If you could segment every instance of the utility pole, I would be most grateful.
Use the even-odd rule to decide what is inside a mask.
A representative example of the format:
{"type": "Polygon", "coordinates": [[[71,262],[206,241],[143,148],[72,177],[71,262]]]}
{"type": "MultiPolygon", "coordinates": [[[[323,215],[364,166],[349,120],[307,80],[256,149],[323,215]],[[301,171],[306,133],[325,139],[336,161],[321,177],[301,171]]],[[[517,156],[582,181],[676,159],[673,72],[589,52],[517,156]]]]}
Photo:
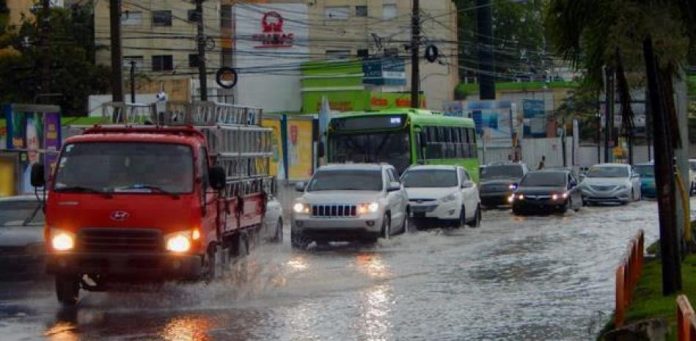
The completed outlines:
{"type": "Polygon", "coordinates": [[[50,55],[50,40],[49,36],[50,24],[50,0],[42,0],[41,28],[41,46],[42,52],[41,57],[42,61],[41,70],[41,93],[47,94],[50,93],[50,86],[51,82],[50,69],[51,60],[50,55]]]}
{"type": "Polygon", "coordinates": [[[420,92],[419,87],[420,83],[419,60],[420,30],[420,17],[419,13],[420,11],[419,0],[413,0],[412,5],[412,22],[411,33],[412,33],[411,42],[411,108],[420,108],[420,92]]]}
{"type": "Polygon", "coordinates": [[[613,130],[614,96],[614,72],[610,67],[606,67],[605,70],[606,77],[605,100],[605,141],[604,162],[611,162],[611,154],[610,141],[612,141],[613,130]]]}
{"type": "Polygon", "coordinates": [[[495,71],[494,67],[493,42],[492,15],[491,0],[476,0],[477,14],[477,30],[478,36],[477,43],[478,47],[479,69],[479,99],[489,99],[494,100],[496,96],[495,89],[495,79],[494,75],[495,71]]]}
{"type": "Polygon", "coordinates": [[[133,60],[130,61],[131,66],[130,71],[131,94],[131,103],[135,103],[136,101],[135,88],[135,70],[136,62],[133,60]]]}
{"type": "Polygon", "coordinates": [[[673,141],[670,136],[668,125],[666,107],[664,102],[658,68],[658,62],[653,50],[652,40],[649,36],[643,43],[643,51],[646,64],[650,107],[653,121],[655,168],[660,236],[660,242],[662,273],[662,283],[663,295],[667,296],[676,292],[681,289],[681,275],[676,215],[675,180],[673,141]]]}
{"type": "Polygon", "coordinates": [[[206,66],[205,45],[206,39],[204,31],[203,8],[202,4],[204,0],[196,0],[197,30],[197,38],[198,60],[199,81],[200,93],[200,101],[207,101],[207,75],[206,66]]]}
{"type": "Polygon", "coordinates": [[[112,86],[112,102],[124,102],[123,86],[121,36],[121,0],[110,0],[110,26],[111,50],[112,86]]]}

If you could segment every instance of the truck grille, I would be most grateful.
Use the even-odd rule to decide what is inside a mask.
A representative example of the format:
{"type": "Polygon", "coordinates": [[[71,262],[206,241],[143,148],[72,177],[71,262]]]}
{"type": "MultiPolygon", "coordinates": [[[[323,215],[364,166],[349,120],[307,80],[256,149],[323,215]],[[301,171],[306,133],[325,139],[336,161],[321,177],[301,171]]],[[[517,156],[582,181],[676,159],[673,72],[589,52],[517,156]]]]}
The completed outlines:
{"type": "Polygon", "coordinates": [[[354,205],[312,205],[312,217],[353,217],[357,215],[356,206],[354,205]]]}
{"type": "Polygon", "coordinates": [[[161,251],[163,246],[161,233],[157,230],[149,229],[120,229],[94,228],[92,229],[85,229],[80,232],[77,237],[77,248],[82,251],[99,252],[129,251],[142,252],[152,252],[161,251]]]}

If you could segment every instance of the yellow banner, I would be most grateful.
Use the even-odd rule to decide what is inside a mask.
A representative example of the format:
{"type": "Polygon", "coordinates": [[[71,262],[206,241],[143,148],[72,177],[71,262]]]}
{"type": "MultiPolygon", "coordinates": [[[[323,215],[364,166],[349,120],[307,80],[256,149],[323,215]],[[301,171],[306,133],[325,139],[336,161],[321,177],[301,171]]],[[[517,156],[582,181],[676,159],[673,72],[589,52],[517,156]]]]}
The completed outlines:
{"type": "Polygon", "coordinates": [[[311,120],[303,120],[290,118],[287,123],[288,169],[289,180],[306,180],[310,178],[312,174],[313,158],[313,150],[312,137],[313,125],[311,120]]]}
{"type": "Polygon", "coordinates": [[[283,163],[283,150],[282,146],[281,123],[280,119],[270,118],[264,118],[262,121],[262,126],[273,129],[272,136],[272,147],[273,155],[270,161],[270,175],[275,176],[279,179],[284,179],[285,173],[283,163]]]}

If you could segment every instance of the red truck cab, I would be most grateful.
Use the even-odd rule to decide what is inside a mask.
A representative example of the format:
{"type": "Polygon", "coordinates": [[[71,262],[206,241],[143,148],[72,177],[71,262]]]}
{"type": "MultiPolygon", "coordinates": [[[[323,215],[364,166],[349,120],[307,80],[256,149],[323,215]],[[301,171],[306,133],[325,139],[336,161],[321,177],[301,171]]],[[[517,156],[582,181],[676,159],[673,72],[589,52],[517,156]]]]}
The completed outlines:
{"type": "MultiPolygon", "coordinates": [[[[45,239],[47,247],[47,272],[56,276],[56,293],[60,302],[67,305],[76,304],[80,288],[92,291],[108,290],[110,284],[125,282],[158,282],[170,280],[195,280],[214,276],[217,268],[227,257],[245,253],[249,245],[244,231],[252,231],[262,223],[265,206],[265,195],[260,186],[251,191],[230,193],[227,187],[228,171],[219,166],[211,167],[213,159],[209,154],[206,135],[194,127],[122,127],[95,127],[65,141],[57,163],[47,183],[45,239]]],[[[38,165],[31,180],[40,186],[43,175],[38,165]]]]}

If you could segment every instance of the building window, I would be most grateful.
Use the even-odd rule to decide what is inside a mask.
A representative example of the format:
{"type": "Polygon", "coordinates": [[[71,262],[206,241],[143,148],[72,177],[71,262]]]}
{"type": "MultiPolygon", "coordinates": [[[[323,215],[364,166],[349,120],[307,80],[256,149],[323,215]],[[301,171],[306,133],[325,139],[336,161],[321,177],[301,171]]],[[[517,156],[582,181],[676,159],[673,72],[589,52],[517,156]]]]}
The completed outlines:
{"type": "Polygon", "coordinates": [[[349,6],[332,6],[328,7],[325,7],[325,18],[327,19],[338,20],[348,20],[349,16],[349,6]]]}
{"type": "Polygon", "coordinates": [[[359,17],[367,17],[368,15],[368,7],[366,6],[356,6],[356,16],[359,17]]]}
{"type": "Polygon", "coordinates": [[[190,22],[198,22],[199,17],[200,17],[199,13],[195,10],[188,10],[187,13],[187,20],[190,22]]]}
{"type": "Polygon", "coordinates": [[[197,54],[189,54],[188,57],[189,67],[193,68],[197,68],[199,65],[199,55],[197,54]]]}
{"type": "Polygon", "coordinates": [[[326,50],[326,56],[330,59],[345,59],[349,58],[351,54],[351,50],[326,50]]]}
{"type": "Polygon", "coordinates": [[[392,19],[396,17],[397,15],[397,8],[396,4],[384,4],[383,7],[383,19],[392,19]]]}
{"type": "Polygon", "coordinates": [[[159,11],[152,11],[152,20],[153,26],[171,26],[172,24],[172,12],[168,10],[163,10],[159,11]]]}
{"type": "Polygon", "coordinates": [[[144,57],[142,56],[124,56],[123,59],[123,65],[124,69],[129,70],[131,66],[131,62],[135,62],[135,68],[138,69],[142,69],[144,65],[144,57]]]}
{"type": "Polygon", "coordinates": [[[173,70],[173,60],[172,55],[155,55],[157,56],[152,56],[152,70],[155,71],[169,71],[173,70]]]}
{"type": "Polygon", "coordinates": [[[124,26],[134,26],[141,25],[142,21],[142,12],[140,11],[126,11],[122,13],[121,18],[121,24],[124,26]]]}

